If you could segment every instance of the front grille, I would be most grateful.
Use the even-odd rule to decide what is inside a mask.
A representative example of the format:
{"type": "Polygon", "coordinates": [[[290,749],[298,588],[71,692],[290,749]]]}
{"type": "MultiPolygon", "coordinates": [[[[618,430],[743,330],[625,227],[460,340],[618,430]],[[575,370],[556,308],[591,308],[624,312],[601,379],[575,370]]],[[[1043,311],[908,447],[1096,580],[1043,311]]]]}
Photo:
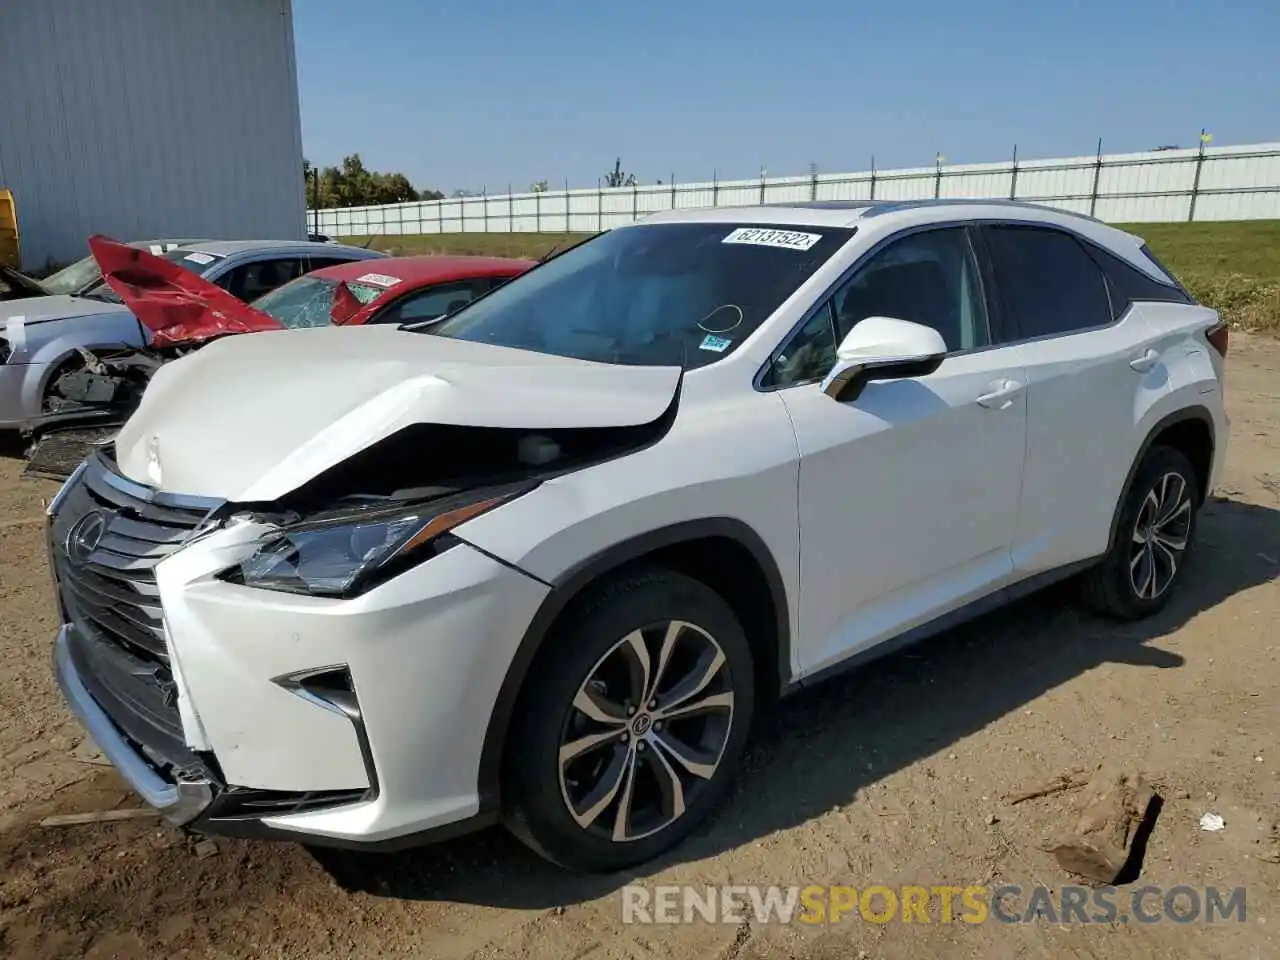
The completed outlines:
{"type": "Polygon", "coordinates": [[[216,506],[214,502],[185,500],[160,494],[127,480],[115,470],[108,450],[96,451],[78,480],[68,489],[50,525],[50,554],[64,620],[71,625],[69,651],[87,688],[118,728],[160,768],[173,775],[199,762],[184,744],[175,683],[169,665],[155,567],[161,560],[177,551],[216,506]]]}
{"type": "Polygon", "coordinates": [[[158,662],[148,662],[130,655],[127,650],[84,622],[74,625],[68,636],[68,650],[79,678],[94,699],[121,731],[151,762],[156,769],[169,772],[173,780],[178,773],[192,773],[203,764],[186,745],[177,704],[177,690],[166,667],[158,662]]]}

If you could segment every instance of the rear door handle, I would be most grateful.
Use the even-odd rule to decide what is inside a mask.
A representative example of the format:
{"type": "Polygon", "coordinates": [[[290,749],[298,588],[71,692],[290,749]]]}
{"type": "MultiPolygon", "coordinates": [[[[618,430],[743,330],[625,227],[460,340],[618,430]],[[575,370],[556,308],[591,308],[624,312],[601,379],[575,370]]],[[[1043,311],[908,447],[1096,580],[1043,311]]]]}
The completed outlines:
{"type": "Polygon", "coordinates": [[[1002,410],[1008,408],[1025,387],[1024,383],[1008,379],[1002,379],[991,384],[992,391],[978,397],[976,402],[985,408],[1002,410]]]}
{"type": "Polygon", "coordinates": [[[1155,367],[1160,362],[1160,354],[1153,349],[1148,349],[1143,355],[1130,361],[1129,366],[1136,372],[1144,373],[1155,367]]]}

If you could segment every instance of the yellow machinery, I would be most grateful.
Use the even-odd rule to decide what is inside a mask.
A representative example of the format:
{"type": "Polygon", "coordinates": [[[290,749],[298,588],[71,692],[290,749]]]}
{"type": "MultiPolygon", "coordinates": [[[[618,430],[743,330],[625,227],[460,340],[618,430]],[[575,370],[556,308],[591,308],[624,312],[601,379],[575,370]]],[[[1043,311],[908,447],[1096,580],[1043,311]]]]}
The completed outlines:
{"type": "Polygon", "coordinates": [[[11,191],[0,187],[0,264],[16,269],[21,269],[20,252],[16,205],[11,191]]]}

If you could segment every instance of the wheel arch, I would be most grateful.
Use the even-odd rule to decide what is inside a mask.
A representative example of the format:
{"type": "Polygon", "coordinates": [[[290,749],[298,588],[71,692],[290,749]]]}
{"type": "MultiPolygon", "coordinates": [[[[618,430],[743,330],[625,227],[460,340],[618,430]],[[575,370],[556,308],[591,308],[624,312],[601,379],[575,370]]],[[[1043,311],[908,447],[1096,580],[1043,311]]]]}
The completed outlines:
{"type": "Polygon", "coordinates": [[[722,582],[707,584],[724,595],[723,577],[733,577],[745,571],[748,578],[759,577],[756,583],[747,583],[737,597],[725,597],[740,618],[757,658],[757,683],[763,700],[776,696],[789,678],[791,649],[790,607],[780,568],[761,536],[745,522],[731,517],[712,517],[677,523],[621,541],[575,565],[557,577],[526,630],[511,661],[490,714],[481,754],[478,785],[481,811],[497,809],[501,802],[501,783],[507,748],[507,736],[517,703],[549,635],[563,613],[588,588],[627,569],[648,563],[665,566],[707,582],[705,562],[718,557],[732,562],[722,573],[722,582]],[[744,602],[749,616],[742,617],[744,602]]]}
{"type": "Polygon", "coordinates": [[[24,404],[35,411],[34,416],[39,417],[42,413],[42,405],[50,384],[64,370],[81,359],[80,350],[96,351],[136,349],[125,342],[105,338],[93,339],[83,343],[74,342],[71,338],[60,337],[42,346],[29,365],[37,373],[24,384],[24,404]]]}
{"type": "Polygon", "coordinates": [[[1200,487],[1199,494],[1201,504],[1208,498],[1208,482],[1210,478],[1217,441],[1213,416],[1204,405],[1191,405],[1167,414],[1155,423],[1147,433],[1128,470],[1113,512],[1108,541],[1108,550],[1115,544],[1121,512],[1137,471],[1151,449],[1158,444],[1171,446],[1188,456],[1196,472],[1200,487]]]}

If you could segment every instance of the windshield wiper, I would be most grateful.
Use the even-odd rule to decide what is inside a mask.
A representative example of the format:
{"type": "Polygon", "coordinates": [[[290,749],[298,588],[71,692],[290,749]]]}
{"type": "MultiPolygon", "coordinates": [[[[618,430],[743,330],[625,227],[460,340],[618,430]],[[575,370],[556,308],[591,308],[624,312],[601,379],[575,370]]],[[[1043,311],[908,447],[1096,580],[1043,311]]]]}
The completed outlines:
{"type": "Polygon", "coordinates": [[[117,294],[112,291],[97,291],[91,290],[74,295],[79,298],[103,302],[121,303],[122,301],[117,294]]]}
{"type": "Polygon", "coordinates": [[[563,239],[558,241],[538,259],[538,263],[544,263],[548,260],[565,244],[566,240],[563,239]]]}

